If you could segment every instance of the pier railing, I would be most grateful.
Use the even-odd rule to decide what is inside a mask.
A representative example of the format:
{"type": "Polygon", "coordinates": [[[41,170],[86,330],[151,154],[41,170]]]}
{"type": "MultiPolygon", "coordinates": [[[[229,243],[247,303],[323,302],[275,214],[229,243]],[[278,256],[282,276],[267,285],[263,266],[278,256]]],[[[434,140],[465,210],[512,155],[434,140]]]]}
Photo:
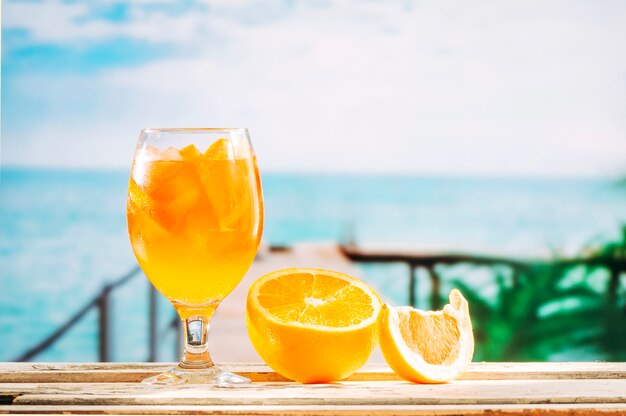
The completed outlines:
{"type": "Polygon", "coordinates": [[[621,275],[626,272],[626,255],[614,256],[600,255],[584,257],[556,259],[540,259],[522,260],[509,258],[502,256],[481,255],[455,252],[402,252],[380,249],[367,249],[351,244],[340,245],[340,251],[351,261],[361,263],[379,264],[400,263],[406,264],[409,268],[408,283],[408,304],[416,307],[418,270],[423,269],[426,273],[431,283],[430,306],[434,309],[439,309],[441,305],[441,277],[435,266],[442,265],[469,264],[487,266],[503,265],[509,267],[512,272],[512,282],[514,286],[518,284],[518,275],[536,265],[550,265],[560,267],[589,266],[602,267],[608,270],[610,275],[607,291],[608,300],[613,303],[616,301],[621,275]]]}
{"type": "MultiPolygon", "coordinates": [[[[620,277],[626,275],[626,248],[614,254],[573,258],[520,260],[503,256],[481,255],[449,251],[421,251],[410,252],[379,249],[370,249],[352,244],[339,245],[339,251],[350,261],[359,263],[382,264],[399,263],[408,265],[408,305],[417,306],[417,284],[420,277],[419,270],[424,270],[430,281],[430,306],[434,309],[441,309],[441,273],[436,269],[441,265],[470,264],[480,266],[505,266],[511,269],[512,283],[516,287],[521,275],[537,265],[552,265],[562,267],[588,266],[605,268],[610,273],[606,290],[608,304],[618,304],[617,298],[620,291],[620,277]]],[[[95,308],[98,312],[98,351],[99,361],[104,362],[110,361],[110,297],[113,292],[126,284],[142,271],[136,265],[126,273],[102,288],[100,292],[78,309],[69,319],[42,341],[14,359],[13,361],[29,361],[53,345],[95,308]]],[[[159,295],[152,285],[148,285],[148,353],[145,361],[157,361],[159,332],[157,314],[157,302],[159,295]]],[[[165,330],[180,331],[180,320],[175,313],[165,330]]],[[[180,336],[175,336],[175,351],[179,356],[181,351],[180,336]]],[[[288,247],[271,246],[269,252],[289,251],[288,247]]]]}
{"type": "MultiPolygon", "coordinates": [[[[70,330],[78,324],[88,313],[94,309],[98,310],[98,351],[99,361],[104,362],[110,361],[110,321],[110,298],[112,293],[129,282],[137,275],[141,274],[140,266],[133,266],[128,272],[111,282],[106,284],[100,291],[73,314],[70,318],[47,337],[17,357],[12,361],[29,361],[52,346],[70,330]]],[[[148,290],[148,306],[148,355],[146,361],[156,361],[158,332],[157,317],[157,291],[150,283],[148,290]]],[[[167,326],[179,332],[180,322],[176,314],[167,326]]],[[[179,354],[181,349],[179,336],[175,336],[175,351],[179,354]]]]}

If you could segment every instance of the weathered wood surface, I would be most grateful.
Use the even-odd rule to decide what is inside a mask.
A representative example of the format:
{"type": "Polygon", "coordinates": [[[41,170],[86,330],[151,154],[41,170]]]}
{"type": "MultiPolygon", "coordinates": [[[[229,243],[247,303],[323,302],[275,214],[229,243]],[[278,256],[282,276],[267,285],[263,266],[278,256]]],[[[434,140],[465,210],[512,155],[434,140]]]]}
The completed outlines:
{"type": "MultiPolygon", "coordinates": [[[[11,413],[18,414],[112,414],[135,415],[270,415],[287,416],[318,415],[340,415],[345,416],[368,415],[408,415],[431,416],[454,416],[469,415],[474,416],[515,415],[533,415],[566,416],[578,415],[601,416],[615,416],[624,415],[625,409],[622,405],[606,404],[597,404],[593,405],[585,404],[542,404],[538,405],[500,405],[496,407],[492,405],[460,405],[452,407],[444,407],[437,405],[399,405],[377,406],[362,405],[350,406],[335,406],[329,405],[322,407],[313,405],[301,406],[194,406],[185,405],[179,406],[81,406],[77,405],[67,406],[24,406],[16,405],[11,407],[11,413]]],[[[0,413],[7,413],[8,406],[0,406],[0,413]]]]}
{"type": "Polygon", "coordinates": [[[398,380],[386,366],[367,367],[346,381],[331,384],[305,385],[286,381],[262,364],[229,364],[221,367],[251,377],[256,383],[232,388],[192,385],[173,387],[146,386],[136,381],[168,367],[167,364],[78,364],[44,363],[1,363],[0,368],[0,413],[168,414],[355,414],[371,413],[384,414],[450,415],[455,414],[626,414],[626,363],[475,363],[462,379],[449,384],[437,385],[417,385],[398,380]]]}
{"type": "MultiPolygon", "coordinates": [[[[1,363],[0,368],[0,383],[44,383],[49,382],[94,383],[137,382],[171,368],[175,363],[1,363]]],[[[580,379],[626,379],[626,363],[591,362],[573,363],[472,363],[471,367],[459,379],[466,380],[580,379]]],[[[255,381],[289,381],[263,364],[241,364],[231,363],[219,365],[225,370],[241,374],[255,381]]],[[[399,381],[398,376],[385,365],[367,365],[345,381],[399,381]]]]}
{"type": "Polygon", "coordinates": [[[60,405],[85,404],[98,405],[132,404],[137,405],[310,405],[318,404],[337,405],[408,405],[417,404],[426,405],[493,404],[574,403],[626,403],[626,380],[576,380],[471,380],[439,385],[416,385],[399,381],[371,382],[349,382],[329,384],[308,385],[286,382],[260,382],[234,388],[229,388],[194,385],[175,387],[156,387],[133,383],[24,383],[3,385],[3,396],[13,396],[12,404],[33,405],[55,404],[60,405]]]}

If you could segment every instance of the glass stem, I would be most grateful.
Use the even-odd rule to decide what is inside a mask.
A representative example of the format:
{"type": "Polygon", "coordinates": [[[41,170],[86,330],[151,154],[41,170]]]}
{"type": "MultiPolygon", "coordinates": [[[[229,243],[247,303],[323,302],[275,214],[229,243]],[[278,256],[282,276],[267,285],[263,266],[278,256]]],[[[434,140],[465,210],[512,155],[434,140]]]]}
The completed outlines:
{"type": "Polygon", "coordinates": [[[210,326],[210,322],[216,306],[212,306],[208,308],[179,310],[184,330],[184,350],[183,355],[179,364],[179,368],[187,370],[198,370],[207,369],[214,366],[209,353],[208,344],[208,334],[210,326]]]}

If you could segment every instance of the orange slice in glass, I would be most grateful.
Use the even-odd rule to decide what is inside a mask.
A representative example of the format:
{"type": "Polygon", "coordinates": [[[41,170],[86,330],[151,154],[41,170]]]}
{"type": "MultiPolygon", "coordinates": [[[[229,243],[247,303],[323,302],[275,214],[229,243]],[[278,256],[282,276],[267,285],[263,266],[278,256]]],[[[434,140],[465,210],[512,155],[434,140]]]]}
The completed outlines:
{"type": "Polygon", "coordinates": [[[233,144],[231,140],[225,138],[221,138],[216,141],[205,151],[204,156],[210,159],[215,160],[234,160],[234,151],[233,144]]]}
{"type": "Polygon", "coordinates": [[[190,144],[179,151],[179,153],[183,160],[187,161],[191,161],[196,159],[202,155],[199,151],[194,144],[190,144]]]}

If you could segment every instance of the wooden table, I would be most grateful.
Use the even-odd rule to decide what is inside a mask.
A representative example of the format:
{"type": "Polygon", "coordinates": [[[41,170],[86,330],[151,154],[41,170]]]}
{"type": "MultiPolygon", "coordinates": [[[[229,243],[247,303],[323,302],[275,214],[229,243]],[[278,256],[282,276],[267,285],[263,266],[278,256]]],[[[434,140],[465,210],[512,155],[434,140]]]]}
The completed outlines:
{"type": "Polygon", "coordinates": [[[244,387],[228,388],[191,385],[174,388],[145,386],[138,381],[166,368],[168,364],[124,364],[0,363],[0,413],[163,414],[280,414],[410,414],[425,415],[542,414],[559,415],[582,414],[626,414],[626,363],[474,363],[459,381],[442,385],[415,385],[400,380],[385,366],[367,367],[347,380],[333,384],[303,385],[287,381],[264,365],[256,364],[239,364],[221,365],[225,369],[243,374],[255,382],[244,387]]]}

